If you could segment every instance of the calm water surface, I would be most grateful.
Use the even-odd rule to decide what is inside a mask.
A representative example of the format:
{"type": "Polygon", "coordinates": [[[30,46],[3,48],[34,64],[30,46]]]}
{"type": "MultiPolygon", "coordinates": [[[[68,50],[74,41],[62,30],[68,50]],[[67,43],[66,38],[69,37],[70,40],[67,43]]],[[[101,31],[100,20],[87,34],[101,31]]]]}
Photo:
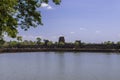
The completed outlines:
{"type": "Polygon", "coordinates": [[[63,53],[55,52],[33,52],[31,53],[17,53],[0,54],[0,80],[120,80],[120,54],[114,53],[79,53],[67,52],[63,53]]]}

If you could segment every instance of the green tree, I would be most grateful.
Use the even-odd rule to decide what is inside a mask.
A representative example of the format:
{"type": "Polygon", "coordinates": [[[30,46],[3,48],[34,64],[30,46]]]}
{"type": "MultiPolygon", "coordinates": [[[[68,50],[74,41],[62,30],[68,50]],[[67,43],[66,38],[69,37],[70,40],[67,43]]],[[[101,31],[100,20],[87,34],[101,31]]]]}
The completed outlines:
{"type": "Polygon", "coordinates": [[[77,48],[78,48],[80,44],[79,42],[75,41],[74,45],[76,49],[77,48]]]}
{"type": "Polygon", "coordinates": [[[43,42],[41,42],[40,45],[42,46],[46,43],[43,42]]]}
{"type": "Polygon", "coordinates": [[[120,41],[118,41],[117,44],[120,45],[120,41]]]}
{"type": "Polygon", "coordinates": [[[60,42],[57,44],[61,47],[62,47],[66,44],[64,42],[60,42]]]}
{"type": "Polygon", "coordinates": [[[43,38],[44,44],[46,47],[47,45],[47,44],[49,41],[50,40],[44,39],[43,38]]]}
{"type": "Polygon", "coordinates": [[[41,38],[37,37],[36,40],[37,40],[37,44],[40,45],[41,41],[41,38]]]}
{"type": "Polygon", "coordinates": [[[49,41],[47,44],[48,47],[51,47],[53,43],[52,41],[49,41]]]}
{"type": "MultiPolygon", "coordinates": [[[[0,3],[0,36],[4,35],[5,34],[6,34],[11,37],[14,38],[15,38],[18,32],[18,27],[20,27],[25,30],[29,29],[31,27],[36,27],[38,25],[42,25],[41,16],[40,11],[38,11],[38,8],[40,8],[42,3],[47,3],[48,5],[49,0],[1,0],[0,3]]],[[[56,4],[60,4],[61,0],[54,0],[52,1],[56,4]]]]}
{"type": "Polygon", "coordinates": [[[6,42],[2,39],[0,39],[0,47],[4,45],[3,44],[6,42]]]}
{"type": "Polygon", "coordinates": [[[115,43],[111,41],[106,41],[108,42],[104,42],[104,44],[109,45],[111,45],[115,43]]]}
{"type": "Polygon", "coordinates": [[[36,42],[29,40],[24,40],[22,43],[22,45],[35,45],[36,42]]]}
{"type": "Polygon", "coordinates": [[[6,42],[3,44],[3,47],[9,47],[9,42],[4,41],[6,42]]]}
{"type": "Polygon", "coordinates": [[[22,44],[25,45],[30,45],[29,41],[28,40],[24,40],[22,44]]]}
{"type": "Polygon", "coordinates": [[[17,44],[17,41],[10,41],[9,43],[11,47],[13,47],[17,46],[18,42],[17,44]]]}
{"type": "Polygon", "coordinates": [[[16,30],[18,24],[16,19],[14,18],[16,11],[14,8],[16,5],[17,7],[17,0],[3,0],[1,1],[0,2],[0,36],[1,36],[5,33],[9,34],[8,35],[8,36],[13,37],[15,37],[17,32],[17,28],[16,30]]]}
{"type": "Polygon", "coordinates": [[[22,36],[17,36],[17,38],[18,42],[22,41],[22,36]]]}
{"type": "Polygon", "coordinates": [[[29,43],[29,45],[35,45],[35,42],[30,40],[29,43]]]}

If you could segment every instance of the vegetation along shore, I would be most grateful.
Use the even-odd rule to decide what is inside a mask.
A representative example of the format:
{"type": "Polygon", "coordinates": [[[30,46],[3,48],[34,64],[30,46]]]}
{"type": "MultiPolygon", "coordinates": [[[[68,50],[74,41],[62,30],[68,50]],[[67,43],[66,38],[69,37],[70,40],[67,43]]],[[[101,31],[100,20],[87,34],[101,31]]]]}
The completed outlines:
{"type": "Polygon", "coordinates": [[[65,40],[64,36],[59,37],[58,42],[54,42],[44,39],[42,42],[42,39],[38,37],[37,39],[36,37],[36,41],[26,40],[22,41],[22,37],[19,36],[17,39],[17,41],[0,41],[0,51],[1,53],[6,52],[31,52],[46,51],[72,51],[87,52],[120,52],[120,42],[115,43],[110,41],[108,41],[101,43],[86,43],[80,41],[82,40],[77,40],[74,42],[65,42],[65,40]]]}

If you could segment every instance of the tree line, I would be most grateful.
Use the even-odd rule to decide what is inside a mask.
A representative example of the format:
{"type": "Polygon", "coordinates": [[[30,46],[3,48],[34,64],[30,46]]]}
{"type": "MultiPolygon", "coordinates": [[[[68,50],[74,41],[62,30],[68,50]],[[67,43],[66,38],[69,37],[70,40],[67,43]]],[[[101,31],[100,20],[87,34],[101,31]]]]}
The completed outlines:
{"type": "Polygon", "coordinates": [[[60,41],[56,42],[55,42],[45,39],[42,40],[40,37],[37,37],[35,41],[29,40],[22,40],[22,36],[18,36],[16,41],[3,41],[5,40],[0,41],[0,47],[3,48],[70,48],[74,49],[72,48],[78,49],[76,48],[80,49],[78,48],[83,49],[81,48],[86,49],[120,49],[120,41],[115,43],[116,42],[108,41],[101,43],[97,44],[99,43],[95,44],[97,43],[88,43],[82,42],[79,40],[77,40],[73,42],[61,42],[63,41],[59,42],[60,41]]]}

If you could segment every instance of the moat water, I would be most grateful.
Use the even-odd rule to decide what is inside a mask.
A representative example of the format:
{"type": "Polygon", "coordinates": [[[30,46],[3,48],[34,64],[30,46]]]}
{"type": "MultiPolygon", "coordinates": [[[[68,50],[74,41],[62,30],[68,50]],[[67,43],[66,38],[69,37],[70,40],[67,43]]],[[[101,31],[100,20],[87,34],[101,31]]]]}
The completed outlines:
{"type": "Polygon", "coordinates": [[[12,53],[0,54],[0,80],[120,80],[120,53],[99,53],[77,52],[78,53],[72,52],[33,52],[29,53],[12,53]]]}

